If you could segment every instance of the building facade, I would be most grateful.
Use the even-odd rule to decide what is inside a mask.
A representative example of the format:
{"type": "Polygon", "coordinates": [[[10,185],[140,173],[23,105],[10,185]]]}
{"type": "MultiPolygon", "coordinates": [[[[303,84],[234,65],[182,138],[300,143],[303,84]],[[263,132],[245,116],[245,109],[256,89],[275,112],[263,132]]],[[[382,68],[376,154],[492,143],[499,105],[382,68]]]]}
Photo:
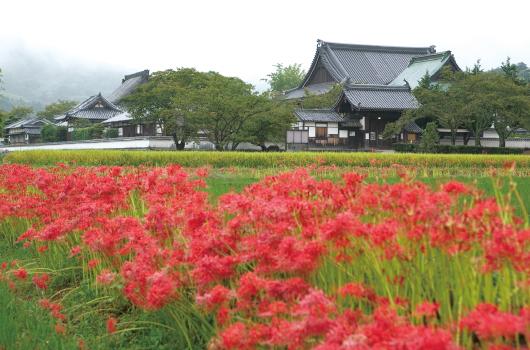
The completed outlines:
{"type": "MultiPolygon", "coordinates": [[[[351,149],[388,148],[394,140],[385,140],[382,135],[386,125],[400,118],[404,111],[417,108],[419,104],[411,92],[426,74],[434,83],[438,80],[444,67],[453,71],[460,70],[450,51],[436,53],[434,46],[424,47],[395,47],[331,43],[319,40],[312,64],[300,86],[285,93],[284,99],[303,101],[308,95],[320,95],[331,91],[335,85],[340,84],[342,91],[335,105],[328,109],[313,110],[299,109],[295,112],[298,122],[292,129],[298,131],[307,129],[307,148],[311,148],[315,145],[325,145],[330,148],[337,147],[351,149]]],[[[418,142],[421,130],[418,125],[411,123],[398,135],[399,141],[418,142]]],[[[287,142],[292,141],[287,136],[287,142]]]]}

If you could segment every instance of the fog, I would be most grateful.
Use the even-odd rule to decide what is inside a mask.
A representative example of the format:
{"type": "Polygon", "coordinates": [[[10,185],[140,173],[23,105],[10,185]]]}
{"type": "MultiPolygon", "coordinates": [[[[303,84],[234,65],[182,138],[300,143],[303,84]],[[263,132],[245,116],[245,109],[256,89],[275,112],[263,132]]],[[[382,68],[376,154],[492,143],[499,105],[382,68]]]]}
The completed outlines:
{"type": "Polygon", "coordinates": [[[304,69],[308,68],[314,55],[317,39],[348,43],[401,46],[423,46],[436,45],[438,51],[451,50],[461,68],[470,67],[480,58],[484,69],[498,67],[509,55],[513,62],[530,62],[530,38],[528,31],[529,2],[522,0],[447,0],[438,4],[419,0],[381,0],[363,1],[329,0],[324,2],[316,0],[223,1],[205,0],[187,1],[93,0],[89,1],[53,0],[5,0],[0,7],[0,68],[4,71],[5,88],[4,95],[17,96],[36,106],[61,98],[81,100],[97,92],[107,93],[118,85],[123,75],[145,69],[153,71],[182,67],[193,67],[202,71],[212,70],[228,76],[237,76],[263,90],[267,85],[262,81],[277,63],[300,63],[304,69]]]}
{"type": "Polygon", "coordinates": [[[0,93],[4,97],[0,101],[0,108],[9,109],[14,105],[23,105],[30,106],[37,110],[42,109],[46,104],[54,102],[60,99],[74,100],[79,102],[90,96],[100,92],[105,95],[113,91],[120,84],[124,74],[132,73],[122,67],[116,67],[106,64],[94,64],[73,58],[62,57],[53,51],[36,48],[31,48],[21,45],[14,45],[7,49],[0,51],[0,65],[3,75],[3,89],[0,93]]]}

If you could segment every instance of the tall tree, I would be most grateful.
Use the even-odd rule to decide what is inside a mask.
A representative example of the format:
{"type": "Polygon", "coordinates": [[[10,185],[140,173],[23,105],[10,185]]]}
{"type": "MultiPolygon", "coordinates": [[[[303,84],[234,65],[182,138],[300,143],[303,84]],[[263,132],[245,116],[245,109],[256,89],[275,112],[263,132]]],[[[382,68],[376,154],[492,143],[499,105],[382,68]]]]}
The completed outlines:
{"type": "Polygon", "coordinates": [[[292,64],[287,66],[283,66],[283,65],[279,63],[274,66],[276,70],[268,75],[268,79],[263,79],[269,83],[271,91],[276,94],[280,94],[287,90],[297,87],[302,81],[305,75],[305,71],[302,69],[300,64],[292,64]]]}
{"type": "Polygon", "coordinates": [[[192,140],[197,134],[197,129],[192,119],[180,111],[174,102],[174,98],[188,89],[194,89],[204,84],[203,79],[203,75],[193,69],[187,69],[184,68],[176,70],[168,70],[153,73],[147,83],[143,84],[133,93],[122,100],[134,119],[159,125],[164,135],[172,137],[178,150],[182,150],[187,142],[192,140]]]}
{"type": "Polygon", "coordinates": [[[46,119],[51,120],[56,116],[64,114],[72,108],[77,105],[77,101],[67,100],[58,100],[57,102],[47,105],[44,110],[38,112],[37,115],[46,119]]]}
{"type": "Polygon", "coordinates": [[[269,107],[264,112],[258,113],[245,122],[241,131],[237,136],[233,144],[233,149],[241,142],[248,142],[260,146],[262,150],[266,150],[266,142],[284,142],[287,130],[291,128],[292,124],[296,121],[292,111],[292,104],[274,100],[268,102],[269,107]]]}
{"type": "Polygon", "coordinates": [[[511,63],[511,61],[510,57],[507,57],[506,62],[502,62],[501,67],[500,67],[505,76],[514,81],[515,82],[519,82],[518,74],[518,70],[516,65],[511,63]]]}
{"type": "Polygon", "coordinates": [[[271,101],[265,96],[255,93],[252,86],[237,78],[223,76],[214,72],[207,73],[199,73],[201,83],[191,89],[184,89],[173,98],[173,103],[176,108],[184,117],[193,122],[204,137],[214,144],[217,150],[225,150],[232,143],[237,142],[246,123],[259,115],[271,110],[271,101]]]}

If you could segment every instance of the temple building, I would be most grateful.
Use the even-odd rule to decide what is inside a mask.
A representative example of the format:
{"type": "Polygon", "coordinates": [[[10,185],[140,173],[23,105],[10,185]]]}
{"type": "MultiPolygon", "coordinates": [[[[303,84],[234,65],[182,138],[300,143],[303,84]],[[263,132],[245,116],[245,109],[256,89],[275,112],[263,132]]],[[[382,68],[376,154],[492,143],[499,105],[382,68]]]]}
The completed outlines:
{"type": "Polygon", "coordinates": [[[152,125],[146,125],[133,119],[121,103],[124,98],[128,96],[149,79],[149,70],[146,70],[124,76],[120,86],[113,91],[108,97],[104,97],[101,93],[88,98],[74,107],[63,115],[54,118],[58,125],[68,126],[69,135],[80,121],[88,122],[92,124],[101,123],[108,128],[116,128],[118,137],[147,136],[152,136],[157,134],[157,128],[152,125]]]}
{"type": "Polygon", "coordinates": [[[44,125],[53,124],[44,118],[34,116],[25,118],[9,124],[4,127],[6,141],[10,144],[15,145],[37,143],[41,141],[41,131],[44,125]]]}
{"type": "MultiPolygon", "coordinates": [[[[433,83],[437,81],[443,68],[448,67],[453,71],[460,70],[450,50],[437,53],[434,46],[424,47],[395,47],[331,43],[318,40],[315,56],[308,72],[299,87],[285,92],[285,99],[299,100],[303,106],[303,99],[309,95],[320,95],[331,91],[334,86],[340,84],[342,91],[334,106],[328,109],[310,110],[302,108],[293,112],[299,121],[287,135],[287,144],[292,148],[335,148],[354,149],[389,148],[393,140],[384,140],[382,136],[386,124],[397,120],[405,110],[418,108],[418,103],[411,92],[427,73],[433,83]]],[[[400,136],[401,141],[416,142],[422,130],[417,124],[411,123],[405,127],[400,136]]]]}

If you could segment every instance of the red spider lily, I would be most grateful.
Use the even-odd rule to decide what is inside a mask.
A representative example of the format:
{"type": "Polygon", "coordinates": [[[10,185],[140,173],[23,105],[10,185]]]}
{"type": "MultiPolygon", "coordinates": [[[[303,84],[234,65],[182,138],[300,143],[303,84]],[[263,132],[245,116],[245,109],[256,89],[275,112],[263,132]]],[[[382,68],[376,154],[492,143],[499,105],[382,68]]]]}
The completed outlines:
{"type": "Polygon", "coordinates": [[[25,280],[27,278],[28,274],[26,270],[27,269],[22,268],[18,268],[20,269],[15,270],[12,272],[15,277],[21,280],[25,280]]]}
{"type": "Polygon", "coordinates": [[[57,334],[64,335],[66,334],[66,329],[65,325],[61,322],[57,322],[54,328],[57,334]]]}
{"type": "Polygon", "coordinates": [[[73,257],[74,257],[80,254],[81,252],[81,247],[79,246],[75,246],[73,247],[72,247],[70,251],[70,255],[68,256],[73,257]]]}
{"type": "Polygon", "coordinates": [[[48,287],[49,279],[49,275],[45,273],[41,273],[43,274],[35,274],[32,279],[33,283],[35,284],[37,288],[42,289],[47,289],[48,287]]]}
{"type": "Polygon", "coordinates": [[[96,281],[100,284],[104,285],[108,285],[112,283],[115,279],[116,277],[116,273],[114,273],[107,269],[105,269],[100,272],[100,274],[96,277],[96,281]]]}
{"type": "Polygon", "coordinates": [[[514,315],[510,313],[499,311],[495,305],[487,304],[480,304],[475,309],[462,319],[460,323],[461,327],[474,332],[482,339],[492,339],[502,337],[513,337],[520,333],[523,334],[530,325],[528,318],[526,319],[522,316],[514,315]]]}
{"type": "Polygon", "coordinates": [[[113,317],[109,317],[106,322],[106,328],[108,333],[111,334],[115,333],[117,329],[117,319],[113,317]]]}
{"type": "Polygon", "coordinates": [[[418,305],[417,304],[414,314],[418,317],[435,317],[439,309],[439,305],[440,304],[427,301],[425,301],[418,305]]]}

